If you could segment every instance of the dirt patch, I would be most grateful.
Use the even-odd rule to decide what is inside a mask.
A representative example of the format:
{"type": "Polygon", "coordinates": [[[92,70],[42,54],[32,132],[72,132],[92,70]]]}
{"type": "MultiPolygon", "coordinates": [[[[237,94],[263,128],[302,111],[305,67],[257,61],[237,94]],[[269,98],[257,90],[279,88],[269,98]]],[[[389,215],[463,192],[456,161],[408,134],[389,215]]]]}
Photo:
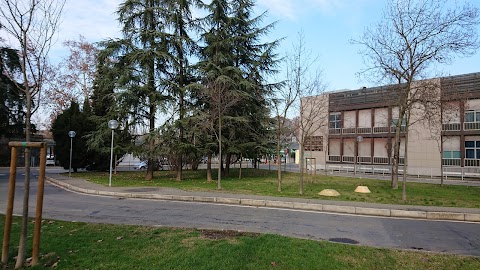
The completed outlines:
{"type": "Polygon", "coordinates": [[[235,231],[231,230],[197,230],[201,234],[196,237],[189,237],[182,240],[183,245],[188,248],[195,248],[196,245],[205,242],[221,240],[224,240],[231,244],[236,244],[240,242],[237,238],[244,236],[255,237],[260,234],[255,233],[251,233],[235,231]]]}
{"type": "Polygon", "coordinates": [[[199,230],[201,234],[202,237],[209,239],[229,239],[244,236],[256,237],[260,234],[255,233],[251,233],[235,231],[231,230],[199,230]]]}

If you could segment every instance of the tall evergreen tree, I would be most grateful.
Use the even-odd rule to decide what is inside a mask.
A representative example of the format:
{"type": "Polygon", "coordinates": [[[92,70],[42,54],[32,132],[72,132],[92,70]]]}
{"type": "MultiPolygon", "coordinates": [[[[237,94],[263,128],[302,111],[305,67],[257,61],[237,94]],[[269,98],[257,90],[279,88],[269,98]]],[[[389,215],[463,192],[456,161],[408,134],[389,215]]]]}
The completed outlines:
{"type": "Polygon", "coordinates": [[[76,135],[72,141],[72,164],[72,169],[76,172],[78,168],[84,168],[87,164],[88,153],[85,151],[86,147],[86,140],[84,137],[89,131],[88,117],[80,109],[79,104],[72,102],[70,108],[59,114],[52,124],[52,131],[53,137],[56,143],[56,158],[59,162],[61,166],[67,169],[69,168],[70,158],[70,138],[67,133],[70,131],[75,131],[76,135]]]}
{"type": "Polygon", "coordinates": [[[115,87],[121,90],[118,95],[119,115],[129,115],[130,126],[141,125],[147,125],[148,133],[143,139],[145,147],[142,153],[148,157],[148,165],[146,179],[150,181],[153,177],[155,158],[155,122],[157,113],[167,98],[164,94],[165,83],[166,63],[169,57],[165,41],[164,24],[161,20],[166,3],[160,0],[142,0],[138,1],[126,0],[120,6],[118,10],[119,20],[123,25],[123,38],[118,40],[111,40],[103,43],[104,48],[100,54],[101,58],[113,57],[115,74],[115,87]]]}
{"type": "MultiPolygon", "coordinates": [[[[266,139],[268,116],[267,96],[271,92],[272,86],[266,83],[268,75],[273,72],[278,60],[274,51],[280,41],[275,41],[268,43],[261,43],[261,39],[274,25],[270,24],[264,27],[260,27],[264,14],[253,18],[254,1],[248,0],[233,1],[221,0],[214,0],[205,7],[209,14],[204,18],[205,29],[202,35],[201,59],[199,65],[199,69],[207,95],[204,101],[203,108],[210,113],[210,117],[215,119],[215,135],[218,141],[218,153],[222,169],[222,162],[225,161],[225,173],[228,173],[229,164],[233,154],[240,154],[247,151],[254,155],[266,145],[266,139]]],[[[219,169],[218,183],[221,178],[219,169]]]]}
{"type": "MultiPolygon", "coordinates": [[[[110,153],[110,148],[111,132],[108,127],[107,124],[109,120],[116,118],[115,112],[114,89],[115,85],[114,81],[115,73],[108,60],[98,58],[97,62],[95,77],[93,83],[93,94],[90,99],[92,103],[90,113],[85,112],[87,115],[90,122],[93,126],[90,131],[86,136],[87,140],[87,146],[89,154],[89,168],[93,170],[103,171],[109,169],[110,153]]],[[[117,138],[115,146],[119,145],[119,141],[117,138]]],[[[85,104],[83,109],[88,108],[88,104],[85,104]]]]}
{"type": "MultiPolygon", "coordinates": [[[[224,143],[223,126],[223,121],[233,104],[237,103],[241,98],[234,85],[241,76],[241,72],[238,68],[234,66],[233,44],[233,40],[231,36],[232,31],[232,27],[230,15],[231,11],[231,7],[229,2],[225,0],[214,0],[209,4],[204,6],[209,14],[203,19],[206,27],[202,36],[202,40],[204,44],[200,51],[201,59],[198,65],[200,73],[202,77],[202,83],[205,87],[203,91],[203,107],[209,120],[210,131],[215,136],[218,143],[218,149],[219,165],[217,179],[217,188],[221,190],[221,172],[223,168],[223,157],[222,148],[224,143]]],[[[211,160],[209,157],[209,165],[211,160]]]]}
{"type": "MultiPolygon", "coordinates": [[[[0,141],[4,138],[21,138],[23,135],[23,128],[25,124],[25,101],[24,96],[20,94],[15,84],[9,77],[5,75],[5,68],[12,72],[20,69],[20,63],[17,51],[7,47],[0,47],[0,129],[0,141]]],[[[10,155],[7,143],[0,145],[0,165],[6,166],[9,165],[10,155]]]]}
{"type": "MultiPolygon", "coordinates": [[[[274,72],[278,61],[275,49],[278,45],[278,40],[266,43],[261,43],[260,39],[270,31],[274,24],[269,24],[263,27],[259,26],[264,18],[265,13],[253,18],[254,1],[248,0],[233,1],[219,0],[214,0],[206,7],[210,14],[204,19],[207,27],[203,36],[204,46],[201,51],[202,55],[200,69],[205,81],[206,88],[217,86],[220,82],[224,90],[236,96],[238,101],[229,110],[228,115],[222,128],[227,136],[222,144],[226,153],[226,163],[225,172],[228,173],[229,165],[232,155],[246,150],[253,155],[264,149],[267,143],[266,139],[269,121],[268,116],[269,112],[267,98],[274,86],[267,84],[267,76],[274,72]]],[[[223,91],[220,95],[226,95],[223,91]]]]}
{"type": "Polygon", "coordinates": [[[0,47],[0,89],[3,89],[0,92],[0,137],[4,136],[7,137],[17,136],[19,137],[23,136],[22,127],[25,123],[25,100],[18,90],[17,87],[10,77],[5,75],[7,69],[11,73],[20,69],[20,62],[17,50],[6,47],[0,47]]]}
{"type": "Polygon", "coordinates": [[[247,124],[241,128],[236,128],[234,141],[236,145],[245,145],[252,158],[256,158],[260,154],[265,153],[269,147],[271,136],[269,131],[270,124],[268,102],[267,98],[279,84],[275,83],[267,83],[268,76],[276,72],[276,68],[279,60],[275,50],[278,47],[280,40],[275,40],[271,42],[261,42],[262,37],[266,36],[274,26],[274,22],[261,27],[261,24],[266,14],[265,12],[258,16],[253,16],[253,8],[256,2],[252,0],[240,0],[236,1],[232,1],[233,10],[232,19],[232,32],[235,67],[239,68],[243,74],[240,82],[238,83],[239,89],[243,94],[244,99],[242,103],[236,105],[232,111],[238,115],[246,118],[247,124]],[[255,144],[255,148],[250,146],[255,144]]]}
{"type": "Polygon", "coordinates": [[[168,87],[174,97],[173,101],[178,105],[178,120],[176,123],[178,130],[178,143],[176,143],[177,152],[176,163],[176,168],[177,172],[176,179],[179,182],[182,178],[183,156],[187,153],[192,144],[185,137],[185,129],[186,123],[185,119],[188,108],[188,100],[187,86],[191,84],[194,78],[191,73],[192,68],[190,66],[189,60],[196,51],[197,45],[190,36],[190,33],[196,29],[192,15],[191,8],[195,6],[197,1],[191,0],[167,0],[166,3],[163,16],[163,22],[166,28],[166,34],[169,53],[168,87]]]}

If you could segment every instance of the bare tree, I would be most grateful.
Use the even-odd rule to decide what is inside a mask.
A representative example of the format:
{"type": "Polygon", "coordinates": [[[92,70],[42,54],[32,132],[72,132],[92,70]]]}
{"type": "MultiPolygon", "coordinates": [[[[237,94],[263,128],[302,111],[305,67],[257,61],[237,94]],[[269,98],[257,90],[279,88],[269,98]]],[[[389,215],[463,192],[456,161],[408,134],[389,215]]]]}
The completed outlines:
{"type": "MultiPolygon", "coordinates": [[[[456,91],[452,91],[451,89],[457,89],[458,86],[454,80],[441,80],[441,97],[440,104],[434,108],[437,111],[428,115],[424,124],[430,131],[431,139],[435,140],[442,160],[440,169],[440,184],[444,185],[444,164],[443,160],[445,143],[449,140],[449,137],[442,134],[445,126],[445,130],[460,129],[460,118],[462,117],[460,114],[460,103],[469,98],[469,94],[460,93],[456,91]]],[[[461,166],[461,161],[457,164],[449,160],[449,165],[461,166]]],[[[468,104],[464,104],[464,109],[468,109],[468,104]]]]}
{"type": "MultiPolygon", "coordinates": [[[[26,142],[30,141],[31,125],[31,115],[38,109],[39,102],[34,103],[35,99],[38,101],[45,77],[45,69],[47,66],[47,57],[59,25],[61,14],[64,6],[65,0],[2,0],[0,3],[0,24],[2,28],[8,35],[13,43],[11,47],[14,48],[18,47],[21,65],[21,72],[14,74],[8,74],[16,84],[17,89],[26,96],[26,115],[25,136],[26,142]]],[[[30,152],[27,147],[25,150],[25,183],[23,213],[22,228],[17,259],[15,268],[17,269],[22,267],[25,260],[28,214],[29,184],[30,186],[30,152]]]]}
{"type": "Polygon", "coordinates": [[[69,51],[69,55],[50,71],[52,79],[46,89],[46,93],[48,104],[51,108],[52,112],[52,119],[61,111],[69,107],[71,101],[75,101],[81,105],[86,101],[91,105],[90,99],[93,92],[93,84],[96,68],[96,57],[98,50],[95,46],[87,41],[84,37],[80,35],[78,40],[67,40],[62,43],[69,51]]]}
{"type": "Polygon", "coordinates": [[[288,54],[286,62],[286,86],[293,95],[300,97],[300,101],[295,103],[297,113],[300,115],[296,122],[297,131],[295,135],[300,146],[299,153],[299,167],[300,171],[299,188],[299,193],[303,194],[304,153],[305,149],[305,144],[308,138],[319,131],[328,124],[328,97],[321,94],[325,92],[326,86],[322,79],[322,74],[319,68],[316,66],[317,60],[305,46],[304,35],[299,32],[298,39],[298,43],[294,46],[291,54],[288,54]]]}
{"type": "MultiPolygon", "coordinates": [[[[394,83],[398,85],[397,97],[398,119],[396,127],[391,185],[394,189],[398,188],[398,164],[400,148],[400,136],[402,128],[402,119],[408,122],[411,115],[411,111],[417,98],[413,97],[414,88],[413,83],[427,77],[432,66],[438,63],[450,63],[456,55],[465,56],[471,55],[479,46],[477,28],[479,21],[479,9],[467,3],[462,6],[458,6],[451,1],[443,0],[389,0],[383,19],[371,28],[367,28],[359,41],[355,40],[351,43],[363,45],[364,49],[360,51],[368,68],[359,73],[366,78],[378,82],[394,83]]],[[[408,135],[408,124],[405,131],[408,135]]]]}
{"type": "MultiPolygon", "coordinates": [[[[440,115],[442,103],[441,100],[441,86],[439,78],[430,80],[416,81],[412,83],[408,99],[404,100],[404,105],[405,110],[404,118],[399,117],[395,126],[398,137],[398,141],[400,141],[400,130],[404,129],[405,133],[404,150],[403,154],[404,158],[403,166],[402,191],[402,200],[407,201],[406,183],[406,179],[408,171],[408,146],[410,134],[415,134],[415,127],[420,124],[424,125],[431,119],[435,119],[440,115]]],[[[400,143],[396,144],[398,149],[396,149],[394,161],[397,165],[397,169],[399,163],[400,143]]]]}
{"type": "MultiPolygon", "coordinates": [[[[222,150],[223,140],[222,129],[224,129],[224,125],[225,119],[238,122],[241,118],[228,116],[229,110],[241,100],[241,96],[235,91],[233,89],[234,82],[229,76],[221,75],[208,81],[204,89],[203,94],[206,101],[206,109],[201,118],[208,122],[209,131],[214,134],[218,145],[218,157],[219,161],[217,179],[217,188],[221,190],[221,176],[223,164],[223,157],[222,150]]],[[[211,154],[209,154],[208,158],[209,182],[211,178],[211,154]]]]}
{"type": "Polygon", "coordinates": [[[276,145],[277,165],[278,187],[278,192],[282,192],[282,171],[281,167],[282,163],[280,156],[280,153],[282,145],[282,137],[285,133],[286,125],[288,120],[287,117],[289,112],[292,108],[295,102],[298,102],[299,93],[296,88],[292,88],[291,85],[287,86],[282,85],[276,93],[276,97],[272,101],[275,110],[276,130],[275,137],[276,135],[276,145]]]}

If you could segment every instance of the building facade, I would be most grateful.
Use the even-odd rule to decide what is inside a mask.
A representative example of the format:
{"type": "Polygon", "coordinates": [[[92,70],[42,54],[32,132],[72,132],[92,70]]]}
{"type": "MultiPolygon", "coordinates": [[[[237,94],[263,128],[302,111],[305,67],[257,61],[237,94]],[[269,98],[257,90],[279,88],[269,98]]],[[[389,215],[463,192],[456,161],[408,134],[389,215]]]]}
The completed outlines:
{"type": "Polygon", "coordinates": [[[399,119],[398,104],[399,87],[394,85],[343,91],[330,92],[324,94],[328,101],[328,111],[321,117],[328,118],[328,122],[305,140],[305,157],[314,158],[320,167],[335,168],[351,168],[382,172],[389,171],[392,162],[396,123],[401,122],[400,164],[404,164],[405,140],[408,131],[407,155],[408,156],[408,174],[439,176],[443,167],[444,172],[471,172],[475,174],[480,172],[480,73],[469,74],[433,79],[415,83],[412,88],[416,91],[428,91],[427,98],[439,105],[427,112],[423,106],[412,106],[410,124],[406,129],[406,119],[399,119]]]}

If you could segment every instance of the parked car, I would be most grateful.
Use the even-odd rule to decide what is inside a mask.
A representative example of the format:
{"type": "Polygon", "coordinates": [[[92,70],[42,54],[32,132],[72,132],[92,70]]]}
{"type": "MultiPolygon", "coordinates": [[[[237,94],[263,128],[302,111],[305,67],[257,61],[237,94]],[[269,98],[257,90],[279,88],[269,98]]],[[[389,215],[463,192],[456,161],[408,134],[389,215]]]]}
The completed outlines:
{"type": "Polygon", "coordinates": [[[46,166],[55,166],[55,162],[54,158],[47,158],[46,162],[46,166]]]}
{"type": "Polygon", "coordinates": [[[133,168],[137,170],[142,170],[147,168],[147,161],[142,161],[140,162],[135,164],[133,168]]]}

